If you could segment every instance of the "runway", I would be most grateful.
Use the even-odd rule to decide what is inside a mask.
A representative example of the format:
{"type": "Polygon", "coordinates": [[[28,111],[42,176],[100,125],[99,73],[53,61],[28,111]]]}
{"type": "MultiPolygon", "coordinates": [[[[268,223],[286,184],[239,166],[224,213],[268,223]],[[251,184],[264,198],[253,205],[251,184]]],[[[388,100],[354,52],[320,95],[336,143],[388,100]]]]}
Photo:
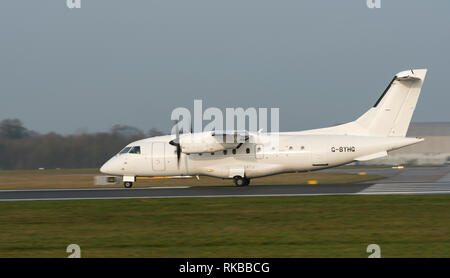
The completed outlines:
{"type": "Polygon", "coordinates": [[[333,195],[377,195],[400,194],[450,194],[450,167],[445,167],[396,169],[384,168],[362,169],[349,169],[327,170],[335,172],[359,172],[364,171],[369,174],[379,174],[388,177],[373,183],[343,184],[291,185],[263,185],[242,187],[228,186],[169,187],[156,187],[128,189],[116,188],[84,189],[34,190],[0,190],[0,201],[23,201],[46,200],[67,200],[90,199],[122,199],[145,198],[172,198],[195,197],[251,197],[274,196],[310,196],[333,195]]]}

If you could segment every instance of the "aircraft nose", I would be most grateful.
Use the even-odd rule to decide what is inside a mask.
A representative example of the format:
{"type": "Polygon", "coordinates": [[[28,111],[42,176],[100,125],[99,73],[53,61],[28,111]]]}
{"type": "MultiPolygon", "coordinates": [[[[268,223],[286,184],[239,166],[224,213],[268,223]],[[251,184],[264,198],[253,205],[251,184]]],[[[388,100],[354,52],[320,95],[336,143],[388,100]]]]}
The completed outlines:
{"type": "Polygon", "coordinates": [[[114,170],[115,170],[114,164],[111,158],[110,160],[103,164],[100,169],[100,172],[106,174],[114,174],[114,170]]]}
{"type": "Polygon", "coordinates": [[[107,162],[101,166],[100,171],[102,173],[107,174],[108,168],[109,168],[108,164],[110,163],[107,162]]]}

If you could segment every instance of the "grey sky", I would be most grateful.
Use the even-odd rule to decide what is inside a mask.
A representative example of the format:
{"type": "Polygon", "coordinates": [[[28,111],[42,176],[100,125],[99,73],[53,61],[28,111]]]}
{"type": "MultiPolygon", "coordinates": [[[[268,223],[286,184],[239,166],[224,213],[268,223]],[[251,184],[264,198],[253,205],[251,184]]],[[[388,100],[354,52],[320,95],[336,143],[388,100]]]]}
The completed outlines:
{"type": "Polygon", "coordinates": [[[69,134],[83,127],[91,132],[107,130],[115,123],[133,125],[144,130],[154,127],[169,132],[171,125],[170,112],[178,106],[192,108],[194,99],[203,99],[205,107],[280,107],[281,130],[299,130],[350,121],[364,112],[375,102],[394,74],[405,69],[427,67],[429,71],[413,121],[450,121],[450,95],[448,82],[450,65],[450,1],[382,0],[382,9],[367,9],[365,0],[340,1],[326,0],[144,0],[82,0],[82,9],[68,9],[64,0],[6,0],[0,2],[0,118],[20,118],[28,128],[41,132],[55,131],[69,134]]]}

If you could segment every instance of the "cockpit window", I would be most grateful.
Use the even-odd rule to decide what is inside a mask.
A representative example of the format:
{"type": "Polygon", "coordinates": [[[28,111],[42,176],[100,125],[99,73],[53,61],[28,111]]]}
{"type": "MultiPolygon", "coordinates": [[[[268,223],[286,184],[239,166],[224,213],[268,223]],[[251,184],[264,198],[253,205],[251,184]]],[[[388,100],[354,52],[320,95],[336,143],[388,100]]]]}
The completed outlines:
{"type": "Polygon", "coordinates": [[[124,154],[128,153],[133,154],[141,154],[141,151],[140,146],[131,146],[129,147],[125,147],[121,152],[120,150],[119,154],[124,154]]]}
{"type": "Polygon", "coordinates": [[[129,152],[130,153],[135,154],[139,154],[141,153],[140,146],[134,146],[134,148],[133,146],[129,152]]]}
{"type": "Polygon", "coordinates": [[[119,155],[120,154],[128,153],[130,151],[131,147],[127,147],[125,148],[121,151],[120,151],[119,155]]]}

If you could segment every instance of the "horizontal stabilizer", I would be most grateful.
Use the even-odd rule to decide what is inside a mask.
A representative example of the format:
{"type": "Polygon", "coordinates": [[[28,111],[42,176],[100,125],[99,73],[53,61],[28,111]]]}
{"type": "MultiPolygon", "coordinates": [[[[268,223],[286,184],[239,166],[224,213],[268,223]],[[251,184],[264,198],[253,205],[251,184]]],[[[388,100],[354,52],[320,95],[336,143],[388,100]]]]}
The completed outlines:
{"type": "Polygon", "coordinates": [[[415,75],[414,70],[409,70],[411,71],[405,71],[401,72],[396,75],[396,79],[400,81],[415,80],[421,80],[421,77],[417,75],[415,75]]]}

